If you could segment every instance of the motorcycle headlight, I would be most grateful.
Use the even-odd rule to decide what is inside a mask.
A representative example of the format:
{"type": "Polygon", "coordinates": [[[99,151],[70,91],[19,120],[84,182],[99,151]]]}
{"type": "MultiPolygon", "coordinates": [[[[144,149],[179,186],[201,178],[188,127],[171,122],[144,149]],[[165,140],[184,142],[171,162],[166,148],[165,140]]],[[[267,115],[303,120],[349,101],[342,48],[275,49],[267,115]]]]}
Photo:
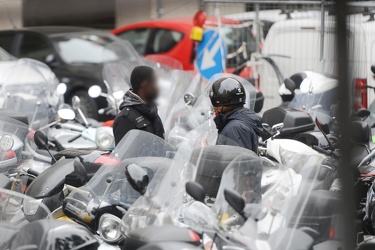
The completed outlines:
{"type": "Polygon", "coordinates": [[[97,133],[96,134],[96,142],[98,147],[105,150],[109,150],[114,148],[114,138],[113,133],[111,128],[107,128],[103,127],[102,129],[98,129],[97,133]]]}
{"type": "Polygon", "coordinates": [[[121,90],[120,90],[118,91],[117,91],[113,93],[113,97],[117,100],[122,100],[124,96],[125,92],[121,90]]]}
{"type": "Polygon", "coordinates": [[[42,201],[42,199],[37,200],[33,200],[25,199],[23,201],[23,211],[26,215],[30,216],[35,215],[42,201]]]}
{"type": "Polygon", "coordinates": [[[121,229],[121,220],[117,217],[113,215],[106,213],[101,216],[99,223],[99,234],[105,242],[112,243],[117,242],[122,238],[121,229]]]}

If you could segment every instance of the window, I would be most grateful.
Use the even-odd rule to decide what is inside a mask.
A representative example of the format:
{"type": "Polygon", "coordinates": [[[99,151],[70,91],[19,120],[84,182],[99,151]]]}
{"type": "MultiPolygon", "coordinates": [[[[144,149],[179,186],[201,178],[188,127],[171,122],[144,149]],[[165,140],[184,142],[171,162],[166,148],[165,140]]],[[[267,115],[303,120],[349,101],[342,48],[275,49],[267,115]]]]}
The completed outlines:
{"type": "Polygon", "coordinates": [[[20,47],[19,56],[20,58],[25,57],[30,58],[44,62],[46,58],[48,55],[53,53],[53,52],[47,41],[38,35],[25,33],[23,36],[22,43],[20,47]]]}
{"type": "Polygon", "coordinates": [[[0,47],[5,50],[9,53],[11,53],[13,43],[15,36],[15,34],[13,33],[5,33],[0,35],[0,47]]]}
{"type": "Polygon", "coordinates": [[[75,33],[56,35],[50,38],[53,44],[63,61],[69,64],[98,64],[117,60],[124,58],[130,59],[134,57],[137,61],[137,55],[127,47],[127,44],[122,41],[118,44],[116,44],[116,40],[110,36],[105,34],[86,32],[79,32],[75,33]]]}
{"type": "Polygon", "coordinates": [[[173,30],[162,29],[158,29],[155,33],[152,49],[148,54],[152,54],[167,52],[170,50],[180,42],[183,37],[183,33],[178,32],[173,30]]]}
{"type": "Polygon", "coordinates": [[[118,35],[121,38],[128,41],[132,44],[139,54],[144,55],[146,52],[146,48],[151,29],[143,28],[139,29],[135,29],[124,32],[118,35]]]}

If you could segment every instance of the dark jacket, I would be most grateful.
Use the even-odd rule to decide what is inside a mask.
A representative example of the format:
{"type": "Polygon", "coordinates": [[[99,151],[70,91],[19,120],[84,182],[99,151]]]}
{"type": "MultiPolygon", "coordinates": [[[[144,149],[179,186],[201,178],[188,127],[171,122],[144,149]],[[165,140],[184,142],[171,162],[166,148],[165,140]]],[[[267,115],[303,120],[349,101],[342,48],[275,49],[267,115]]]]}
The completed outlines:
{"type": "Polygon", "coordinates": [[[115,139],[115,144],[117,145],[125,135],[128,132],[133,129],[137,129],[146,131],[156,135],[164,139],[164,128],[161,120],[158,114],[158,111],[156,105],[149,105],[143,102],[141,98],[130,90],[125,93],[123,102],[120,106],[120,112],[115,119],[113,126],[113,130],[115,139]]]}
{"type": "Polygon", "coordinates": [[[217,126],[219,135],[217,141],[217,145],[233,145],[243,147],[251,150],[257,153],[258,145],[258,138],[263,130],[261,122],[259,116],[254,112],[247,109],[248,108],[240,107],[233,110],[226,114],[220,114],[215,118],[215,122],[217,126]]]}

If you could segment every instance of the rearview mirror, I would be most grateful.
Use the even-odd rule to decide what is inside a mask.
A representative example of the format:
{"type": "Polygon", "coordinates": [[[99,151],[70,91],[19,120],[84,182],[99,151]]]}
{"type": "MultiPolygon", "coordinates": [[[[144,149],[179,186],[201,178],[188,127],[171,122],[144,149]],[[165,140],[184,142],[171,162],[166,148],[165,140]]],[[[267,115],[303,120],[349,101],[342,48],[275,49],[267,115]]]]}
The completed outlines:
{"type": "Polygon", "coordinates": [[[97,85],[94,85],[90,87],[88,91],[88,93],[91,98],[95,98],[99,97],[102,92],[102,91],[101,87],[97,85]]]}
{"type": "Polygon", "coordinates": [[[66,93],[67,89],[67,85],[64,83],[59,83],[56,88],[56,92],[61,95],[64,95],[66,93]]]}
{"type": "Polygon", "coordinates": [[[194,105],[195,101],[195,98],[193,94],[189,93],[188,93],[184,95],[184,102],[188,105],[192,105],[190,106],[194,105]]]}
{"type": "Polygon", "coordinates": [[[141,167],[135,164],[130,164],[126,167],[125,172],[127,179],[134,189],[140,193],[142,195],[145,193],[149,182],[149,179],[146,171],[141,167]]]}
{"type": "Polygon", "coordinates": [[[66,108],[61,108],[63,109],[59,109],[58,112],[59,117],[64,120],[74,120],[75,118],[75,112],[73,110],[66,108]]]}
{"type": "Polygon", "coordinates": [[[320,131],[327,135],[328,134],[330,134],[330,131],[328,123],[324,123],[324,122],[319,120],[318,117],[315,120],[315,122],[317,126],[320,131]]]}
{"type": "Polygon", "coordinates": [[[58,66],[58,63],[54,54],[48,54],[45,58],[44,62],[50,67],[54,67],[58,66]]]}
{"type": "Polygon", "coordinates": [[[77,96],[73,96],[72,100],[72,104],[74,109],[79,109],[81,105],[80,106],[81,102],[80,104],[80,98],[77,96]]]}
{"type": "Polygon", "coordinates": [[[237,193],[229,190],[225,188],[224,193],[225,199],[233,209],[243,217],[245,218],[243,219],[248,219],[243,215],[243,211],[245,207],[245,203],[244,198],[237,193]]]}
{"type": "Polygon", "coordinates": [[[372,73],[375,74],[375,65],[372,65],[371,68],[372,73]]]}
{"type": "Polygon", "coordinates": [[[85,168],[79,159],[75,159],[74,164],[74,172],[70,174],[65,177],[65,182],[68,186],[69,185],[77,187],[84,185],[87,181],[88,177],[87,172],[85,168]]]}
{"type": "Polygon", "coordinates": [[[371,112],[367,109],[363,108],[359,108],[357,111],[354,115],[364,120],[368,117],[370,116],[371,112]]]}
{"type": "Polygon", "coordinates": [[[42,149],[46,148],[46,147],[48,143],[48,139],[46,135],[41,131],[40,132],[39,130],[35,132],[34,137],[34,141],[37,146],[37,147],[42,149]]]}
{"type": "Polygon", "coordinates": [[[205,193],[204,189],[199,183],[190,181],[186,183],[186,191],[191,197],[197,201],[199,201],[203,203],[205,203],[205,193]]]}

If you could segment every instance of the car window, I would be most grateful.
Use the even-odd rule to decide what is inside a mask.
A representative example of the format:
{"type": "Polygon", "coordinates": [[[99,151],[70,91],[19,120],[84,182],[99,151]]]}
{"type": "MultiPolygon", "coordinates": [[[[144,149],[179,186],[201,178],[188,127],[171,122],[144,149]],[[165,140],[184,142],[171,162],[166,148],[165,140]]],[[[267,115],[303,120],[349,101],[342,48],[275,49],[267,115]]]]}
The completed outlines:
{"type": "Polygon", "coordinates": [[[49,45],[47,41],[40,36],[34,34],[30,34],[26,33],[24,34],[23,35],[22,42],[20,47],[19,56],[20,58],[25,57],[30,58],[41,61],[45,61],[46,57],[51,54],[53,54],[52,48],[49,45]]]}
{"type": "Polygon", "coordinates": [[[152,49],[152,51],[148,52],[147,53],[147,54],[168,52],[170,50],[178,43],[180,42],[183,37],[183,33],[177,31],[164,29],[159,29],[155,32],[154,39],[152,49]]]}
{"type": "Polygon", "coordinates": [[[146,46],[150,35],[151,29],[145,28],[141,28],[139,29],[135,29],[124,32],[120,34],[118,34],[119,37],[128,41],[132,44],[139,54],[144,55],[146,52],[146,46]]]}
{"type": "Polygon", "coordinates": [[[126,58],[128,60],[138,60],[138,55],[134,50],[129,43],[108,34],[101,32],[94,32],[91,31],[87,32],[77,32],[66,34],[55,35],[50,37],[53,44],[57,52],[65,63],[74,65],[97,64],[119,60],[126,58]]]}
{"type": "Polygon", "coordinates": [[[14,33],[5,33],[0,35],[0,47],[5,50],[9,53],[11,53],[12,47],[14,41],[15,35],[14,33]]]}

